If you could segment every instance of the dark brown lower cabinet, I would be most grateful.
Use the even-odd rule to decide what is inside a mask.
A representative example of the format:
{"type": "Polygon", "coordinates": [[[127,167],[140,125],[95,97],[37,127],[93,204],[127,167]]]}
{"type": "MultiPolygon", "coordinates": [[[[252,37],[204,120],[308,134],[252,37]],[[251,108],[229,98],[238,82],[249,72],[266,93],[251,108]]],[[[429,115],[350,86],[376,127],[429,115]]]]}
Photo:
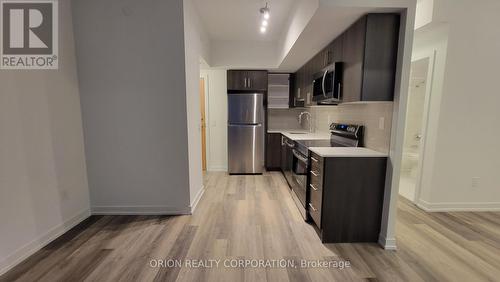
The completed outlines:
{"type": "Polygon", "coordinates": [[[310,161],[308,200],[308,212],[313,223],[317,228],[318,233],[323,243],[373,242],[377,242],[379,237],[382,213],[387,157],[367,158],[359,157],[323,158],[311,152],[310,161]]]}
{"type": "Polygon", "coordinates": [[[281,166],[281,134],[279,133],[267,133],[266,144],[266,157],[265,162],[266,162],[265,166],[268,171],[275,170],[280,170],[281,166]]]}

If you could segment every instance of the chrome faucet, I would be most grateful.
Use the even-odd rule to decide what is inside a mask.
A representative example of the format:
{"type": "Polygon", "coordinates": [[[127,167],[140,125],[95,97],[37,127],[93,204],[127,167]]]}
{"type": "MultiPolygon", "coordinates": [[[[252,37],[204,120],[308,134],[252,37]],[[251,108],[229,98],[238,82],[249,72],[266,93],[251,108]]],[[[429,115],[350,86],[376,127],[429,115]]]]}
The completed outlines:
{"type": "Polygon", "coordinates": [[[311,114],[309,112],[305,111],[304,111],[300,113],[298,117],[299,124],[303,125],[302,124],[303,116],[306,115],[307,119],[309,122],[309,132],[312,132],[312,127],[311,114]]]}

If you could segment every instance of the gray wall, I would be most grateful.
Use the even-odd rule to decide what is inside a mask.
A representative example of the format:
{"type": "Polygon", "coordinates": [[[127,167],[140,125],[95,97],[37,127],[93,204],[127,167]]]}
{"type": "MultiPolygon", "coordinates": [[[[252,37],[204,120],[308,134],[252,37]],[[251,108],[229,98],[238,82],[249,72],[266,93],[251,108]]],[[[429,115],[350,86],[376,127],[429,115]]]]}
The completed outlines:
{"type": "Polygon", "coordinates": [[[70,0],[59,0],[59,70],[0,70],[0,275],[90,215],[89,208],[89,195],[87,183],[81,116],[71,14],[70,0]]]}
{"type": "Polygon", "coordinates": [[[90,194],[93,211],[99,213],[180,213],[189,211],[189,190],[185,67],[182,1],[73,0],[73,11],[85,143],[90,194]]]}

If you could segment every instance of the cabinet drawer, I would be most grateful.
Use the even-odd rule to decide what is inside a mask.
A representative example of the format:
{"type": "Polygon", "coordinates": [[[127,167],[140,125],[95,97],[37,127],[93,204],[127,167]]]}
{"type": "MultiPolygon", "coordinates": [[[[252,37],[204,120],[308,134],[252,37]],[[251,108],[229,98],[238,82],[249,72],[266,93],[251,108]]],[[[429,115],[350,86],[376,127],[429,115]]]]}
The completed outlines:
{"type": "Polygon", "coordinates": [[[323,167],[324,159],[316,154],[311,152],[311,157],[310,155],[311,163],[311,170],[317,171],[321,173],[323,169],[323,167]]]}
{"type": "Polygon", "coordinates": [[[311,169],[310,173],[309,171],[310,178],[310,182],[315,188],[322,189],[323,185],[323,177],[322,172],[317,170],[311,169]]]}
{"type": "Polygon", "coordinates": [[[310,184],[309,191],[309,196],[310,202],[308,206],[308,210],[309,210],[311,216],[319,228],[321,228],[321,220],[322,198],[322,189],[317,188],[313,185],[312,187],[310,184]]]}
{"type": "Polygon", "coordinates": [[[321,213],[319,209],[311,203],[310,204],[309,202],[308,207],[309,214],[315,223],[317,227],[321,229],[321,213]]]}

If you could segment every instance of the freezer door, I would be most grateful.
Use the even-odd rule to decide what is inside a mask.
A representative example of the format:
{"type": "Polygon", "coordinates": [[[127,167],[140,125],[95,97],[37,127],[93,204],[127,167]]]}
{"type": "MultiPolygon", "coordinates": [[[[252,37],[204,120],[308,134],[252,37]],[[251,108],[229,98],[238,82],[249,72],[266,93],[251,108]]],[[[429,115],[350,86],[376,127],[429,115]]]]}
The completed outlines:
{"type": "Polygon", "coordinates": [[[228,170],[230,174],[258,174],[263,172],[264,166],[264,127],[262,124],[254,125],[230,125],[228,127],[228,170]]]}
{"type": "Polygon", "coordinates": [[[243,94],[228,94],[228,124],[255,124],[264,123],[264,117],[263,94],[261,93],[248,93],[243,94]]]}

